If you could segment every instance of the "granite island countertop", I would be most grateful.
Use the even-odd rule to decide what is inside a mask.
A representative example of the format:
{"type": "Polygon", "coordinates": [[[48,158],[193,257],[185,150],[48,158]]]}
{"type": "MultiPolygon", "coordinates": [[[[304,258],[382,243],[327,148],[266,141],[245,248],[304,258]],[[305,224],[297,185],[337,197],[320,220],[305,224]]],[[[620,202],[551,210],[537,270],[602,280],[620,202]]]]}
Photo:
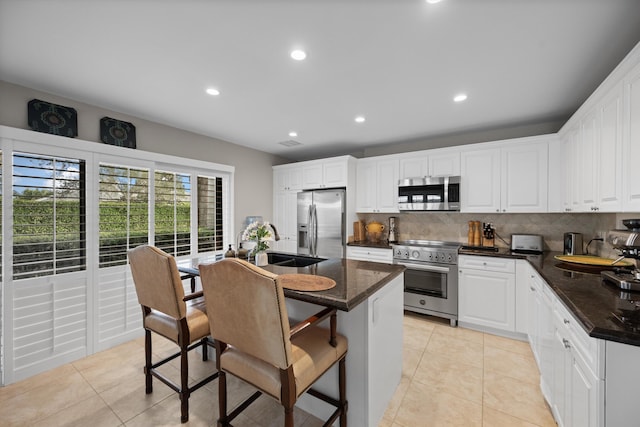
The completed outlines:
{"type": "MultiPolygon", "coordinates": [[[[286,297],[315,304],[334,308],[344,311],[349,311],[404,272],[405,266],[335,258],[331,258],[306,267],[290,267],[274,265],[268,265],[261,268],[276,274],[309,274],[323,276],[333,279],[337,285],[329,290],[319,291],[298,291],[285,288],[284,293],[286,297]]],[[[183,273],[199,275],[197,264],[216,262],[215,258],[192,258],[194,259],[178,260],[178,269],[183,273]]]]}
{"type": "Polygon", "coordinates": [[[486,256],[521,259],[527,259],[534,268],[551,288],[565,306],[576,318],[588,334],[592,337],[631,345],[640,346],[640,331],[629,330],[612,316],[612,312],[629,304],[625,297],[628,293],[611,284],[603,282],[597,270],[585,271],[584,267],[561,262],[555,259],[554,255],[562,255],[562,252],[546,252],[541,255],[527,255],[514,253],[507,249],[501,249],[497,252],[490,252],[466,250],[460,250],[459,255],[469,255],[486,256]]]}

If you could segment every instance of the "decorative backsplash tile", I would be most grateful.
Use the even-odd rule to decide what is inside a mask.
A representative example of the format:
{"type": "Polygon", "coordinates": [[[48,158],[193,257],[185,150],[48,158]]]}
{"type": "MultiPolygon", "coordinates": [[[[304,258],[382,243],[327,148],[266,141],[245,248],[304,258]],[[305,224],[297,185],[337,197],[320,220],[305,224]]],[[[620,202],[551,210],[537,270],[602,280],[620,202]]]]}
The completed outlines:
{"type": "MultiPolygon", "coordinates": [[[[578,232],[583,234],[585,247],[593,237],[604,236],[607,231],[620,227],[620,222],[616,214],[587,213],[493,214],[470,214],[454,212],[417,212],[413,213],[385,214],[358,214],[359,219],[366,222],[377,221],[387,224],[390,216],[397,216],[396,227],[399,241],[412,239],[453,241],[467,244],[468,222],[473,220],[492,223],[496,229],[497,234],[495,244],[499,247],[510,247],[511,234],[539,234],[543,236],[545,244],[545,250],[558,251],[563,251],[563,236],[565,232],[578,232]]],[[[590,253],[608,257],[616,257],[615,251],[606,243],[595,241],[588,247],[590,253]]]]}

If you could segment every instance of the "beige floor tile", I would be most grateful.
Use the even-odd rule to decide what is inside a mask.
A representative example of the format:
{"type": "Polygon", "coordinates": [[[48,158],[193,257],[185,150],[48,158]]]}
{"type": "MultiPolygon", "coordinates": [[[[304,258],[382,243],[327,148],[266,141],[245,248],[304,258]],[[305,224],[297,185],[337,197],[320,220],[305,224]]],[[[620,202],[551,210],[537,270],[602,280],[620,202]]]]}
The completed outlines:
{"type": "Polygon", "coordinates": [[[483,344],[484,338],[484,334],[480,332],[460,327],[452,327],[446,323],[445,325],[439,324],[434,329],[434,335],[442,335],[472,342],[478,344],[483,344]]]}
{"type": "Polygon", "coordinates": [[[122,422],[110,408],[105,403],[99,396],[94,396],[62,410],[33,424],[34,427],[84,427],[88,426],[95,427],[112,427],[123,426],[122,422]]]}
{"type": "Polygon", "coordinates": [[[555,424],[538,385],[522,381],[491,371],[485,371],[484,376],[484,387],[483,402],[485,406],[529,422],[545,426],[554,426],[555,424]]]}
{"type": "Polygon", "coordinates": [[[483,368],[451,361],[447,354],[437,354],[426,351],[413,377],[412,382],[419,382],[429,386],[436,391],[435,397],[443,392],[471,401],[482,404],[483,386],[483,368]]]}
{"type": "Polygon", "coordinates": [[[145,381],[144,374],[140,373],[130,377],[114,386],[100,393],[101,398],[105,401],[117,416],[122,420],[126,422],[171,395],[175,393],[174,391],[156,379],[153,382],[153,392],[149,394],[145,394],[145,381]]]}
{"type": "Polygon", "coordinates": [[[51,384],[56,382],[61,378],[65,378],[78,372],[72,364],[67,364],[61,366],[26,379],[0,388],[0,404],[5,400],[14,398],[19,395],[33,389],[51,384]]]}
{"type": "Polygon", "coordinates": [[[516,379],[534,384],[540,384],[540,376],[534,358],[498,348],[485,346],[484,351],[484,369],[506,375],[516,379]]]}
{"type": "Polygon", "coordinates": [[[404,326],[403,331],[403,348],[407,348],[422,351],[420,350],[424,350],[428,343],[432,334],[431,330],[409,326],[404,326]]]}
{"type": "MultiPolygon", "coordinates": [[[[427,346],[427,352],[439,355],[445,354],[452,362],[475,366],[483,368],[483,344],[438,333],[436,329],[427,346]]],[[[428,355],[423,355],[424,359],[428,355]]]]}
{"type": "Polygon", "coordinates": [[[533,358],[533,354],[531,350],[529,342],[520,341],[498,336],[490,334],[484,334],[484,342],[485,346],[497,348],[509,351],[533,358]]]}
{"type": "Polygon", "coordinates": [[[386,418],[390,420],[393,420],[397,414],[403,399],[408,389],[411,382],[409,378],[405,377],[402,377],[400,382],[396,389],[394,394],[385,411],[383,418],[386,418]]]}
{"type": "Polygon", "coordinates": [[[410,326],[416,328],[422,329],[426,331],[433,331],[436,325],[441,324],[440,319],[430,316],[423,315],[409,312],[405,312],[404,316],[403,321],[404,326],[410,326]]]}
{"type": "Polygon", "coordinates": [[[421,427],[462,426],[466,427],[481,426],[482,420],[482,405],[442,392],[430,386],[412,381],[395,418],[394,423],[404,427],[421,427]]]}
{"type": "Polygon", "coordinates": [[[483,427],[537,427],[537,425],[528,422],[485,406],[483,409],[483,427]]]}
{"type": "Polygon", "coordinates": [[[61,410],[97,395],[94,391],[76,370],[66,377],[58,377],[55,382],[51,382],[39,387],[33,388],[12,398],[5,399],[0,404],[0,411],[3,426],[15,426],[30,425],[43,418],[53,415],[61,410]]]}
{"type": "Polygon", "coordinates": [[[402,376],[405,377],[412,378],[416,370],[424,352],[424,350],[418,350],[410,348],[404,345],[403,352],[403,359],[402,376]]]}
{"type": "MultiPolygon", "coordinates": [[[[246,409],[242,413],[263,427],[280,427],[284,425],[284,408],[276,401],[269,397],[262,395],[246,409]]],[[[305,422],[309,416],[308,413],[298,408],[294,408],[294,425],[299,425],[305,422]]]]}

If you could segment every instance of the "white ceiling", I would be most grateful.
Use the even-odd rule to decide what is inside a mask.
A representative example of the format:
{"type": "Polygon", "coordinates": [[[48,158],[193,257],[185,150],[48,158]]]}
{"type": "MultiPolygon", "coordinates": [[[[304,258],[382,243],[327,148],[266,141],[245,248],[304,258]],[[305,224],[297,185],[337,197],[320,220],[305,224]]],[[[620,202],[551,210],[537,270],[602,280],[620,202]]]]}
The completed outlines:
{"type": "Polygon", "coordinates": [[[52,0],[0,0],[0,79],[293,159],[304,159],[361,150],[366,147],[470,131],[567,119],[640,39],[640,0],[446,0],[432,5],[423,0],[52,0]],[[288,55],[297,46],[308,52],[306,61],[296,62],[288,55]],[[459,92],[469,93],[467,102],[456,104],[451,99],[459,92]],[[289,149],[277,143],[292,139],[302,144],[289,149]],[[211,85],[222,92],[215,98],[204,92],[211,85]],[[366,115],[366,123],[354,123],[356,115],[366,115]],[[287,135],[292,129],[299,133],[294,139],[287,135]]]}

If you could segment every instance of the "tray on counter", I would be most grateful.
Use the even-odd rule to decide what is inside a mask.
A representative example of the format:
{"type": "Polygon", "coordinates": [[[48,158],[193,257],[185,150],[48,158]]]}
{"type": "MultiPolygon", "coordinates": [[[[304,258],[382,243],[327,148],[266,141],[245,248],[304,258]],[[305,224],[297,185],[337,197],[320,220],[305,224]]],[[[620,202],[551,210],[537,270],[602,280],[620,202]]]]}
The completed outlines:
{"type": "Polygon", "coordinates": [[[557,255],[553,257],[560,261],[575,264],[579,264],[595,266],[610,267],[624,267],[635,266],[632,262],[626,260],[622,260],[614,264],[615,259],[599,257],[591,255],[557,255]]]}

